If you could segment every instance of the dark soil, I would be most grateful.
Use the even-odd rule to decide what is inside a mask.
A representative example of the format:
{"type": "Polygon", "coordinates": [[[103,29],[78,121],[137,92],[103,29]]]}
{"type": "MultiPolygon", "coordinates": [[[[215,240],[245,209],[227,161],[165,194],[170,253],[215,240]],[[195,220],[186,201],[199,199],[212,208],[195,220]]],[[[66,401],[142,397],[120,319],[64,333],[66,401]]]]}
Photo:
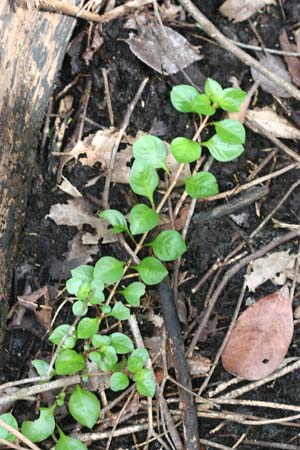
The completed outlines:
{"type": "MultiPolygon", "coordinates": [[[[96,53],[90,65],[86,66],[81,57],[86,44],[84,39],[77,55],[66,55],[56,93],[69,83],[79,72],[91,76],[93,82],[87,117],[105,127],[109,126],[101,69],[108,68],[116,126],[120,125],[130,102],[144,77],[149,76],[149,81],[139,102],[132,115],[126,134],[133,136],[140,130],[154,134],[167,141],[179,135],[193,136],[192,116],[176,112],[170,103],[169,96],[172,86],[186,81],[182,74],[166,77],[155,72],[140,61],[132,54],[125,40],[129,32],[123,28],[124,20],[118,20],[103,27],[104,43],[96,53]]],[[[63,280],[69,276],[63,265],[69,241],[76,233],[76,229],[57,225],[46,217],[52,204],[65,202],[70,198],[57,188],[54,172],[57,164],[55,157],[42,154],[37,160],[37,169],[29,200],[23,236],[20,246],[12,301],[23,292],[25,279],[24,266],[30,275],[30,280],[34,287],[48,285],[54,291],[63,286],[63,280]]],[[[298,176],[297,170],[271,181],[269,195],[261,202],[260,217],[256,214],[255,206],[251,205],[237,212],[248,214],[248,226],[239,228],[227,217],[211,221],[203,225],[192,224],[188,237],[188,250],[181,267],[196,278],[183,284],[180,289],[198,311],[202,310],[211,279],[193,296],[190,290],[218,258],[223,258],[233,250],[242,237],[246,238],[276,205],[298,176]]],[[[201,90],[206,76],[216,79],[224,86],[230,86],[230,76],[236,76],[246,91],[252,84],[249,68],[219,47],[207,42],[198,28],[176,28],[194,45],[201,45],[202,60],[189,67],[185,72],[201,90]]],[[[1,381],[27,376],[30,363],[40,352],[49,350],[47,342],[27,329],[9,330],[1,355],[1,381]]],[[[229,422],[214,435],[208,433],[220,422],[203,418],[200,424],[200,432],[202,437],[230,446],[245,432],[248,439],[257,439],[284,444],[291,443],[300,445],[297,428],[277,425],[267,425],[259,427],[248,427],[229,422]]],[[[211,170],[218,178],[220,191],[225,191],[238,184],[244,183],[253,165],[257,165],[266,156],[261,150],[271,146],[269,141],[247,130],[246,152],[238,160],[225,164],[214,162],[211,170]]],[[[277,48],[279,31],[285,26],[288,34],[300,18],[300,3],[296,0],[285,0],[284,5],[285,21],[278,6],[269,6],[251,19],[266,46],[270,48],[277,48]]],[[[218,316],[217,330],[208,336],[207,341],[199,346],[202,355],[213,358],[222,342],[240,292],[244,271],[232,279],[218,302],[214,313],[218,316]]],[[[253,392],[244,398],[294,404],[300,404],[299,373],[295,372],[253,392]]],[[[219,14],[217,9],[223,2],[212,0],[208,2],[195,2],[213,23],[225,34],[231,38],[246,43],[252,42],[254,35],[247,21],[240,24],[233,24],[219,14]]],[[[282,222],[299,223],[300,203],[298,192],[294,191],[274,217],[282,222]]],[[[100,171],[96,168],[92,170],[72,163],[64,169],[67,176],[78,188],[100,171]]],[[[128,211],[132,205],[128,204],[125,186],[113,186],[111,190],[111,207],[128,211]]],[[[251,244],[255,250],[285,232],[275,230],[270,222],[251,244]]],[[[274,105],[279,108],[272,97],[260,90],[256,106],[274,105]]],[[[209,386],[232,377],[219,366],[209,386]]],[[[75,109],[84,86],[84,77],[68,92],[76,98],[75,109]]],[[[101,246],[98,254],[118,254],[121,250],[117,245],[101,246]]],[[[133,443],[130,437],[113,441],[116,448],[132,448],[133,443]]],[[[288,356],[298,356],[299,331],[296,327],[294,340],[288,356]]],[[[85,191],[100,198],[104,179],[85,191]]],[[[271,283],[267,283],[255,293],[256,299],[274,290],[271,283]]],[[[288,163],[286,156],[279,152],[275,168],[280,168],[288,163]]],[[[198,204],[197,211],[213,208],[220,202],[198,204]]],[[[246,414],[255,414],[252,408],[227,408],[246,414]]],[[[96,131],[93,125],[87,124],[84,130],[84,136],[96,131]]],[[[64,144],[66,146],[75,128],[70,125],[64,144]]],[[[79,23],[74,38],[86,28],[86,23],[79,23]]],[[[286,412],[273,410],[272,417],[282,417],[286,412]]],[[[299,104],[289,101],[290,106],[299,114],[299,104]]],[[[239,449],[261,448],[240,444],[239,449]]],[[[151,336],[151,327],[145,327],[144,333],[151,336]]],[[[260,175],[271,172],[271,167],[267,166],[260,175]]],[[[296,145],[289,140],[288,145],[296,150],[296,145]]],[[[96,213],[98,204],[91,204],[96,213]]],[[[151,448],[160,448],[158,444],[152,444],[151,448]]],[[[144,435],[136,438],[142,442],[144,435]]],[[[264,416],[271,416],[269,409],[264,416]]],[[[295,306],[299,300],[296,295],[295,306]]]]}

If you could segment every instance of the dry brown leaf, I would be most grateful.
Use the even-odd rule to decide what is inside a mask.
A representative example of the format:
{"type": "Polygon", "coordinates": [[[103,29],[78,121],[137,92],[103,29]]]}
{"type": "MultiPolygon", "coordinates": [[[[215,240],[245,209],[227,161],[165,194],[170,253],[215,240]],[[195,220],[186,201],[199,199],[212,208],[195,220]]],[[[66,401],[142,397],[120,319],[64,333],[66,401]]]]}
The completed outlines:
{"type": "Polygon", "coordinates": [[[138,58],[153,69],[162,74],[173,74],[185,68],[194,62],[200,60],[202,57],[189,43],[183,36],[171,28],[161,25],[157,22],[153,21],[143,27],[142,34],[138,36],[132,35],[127,41],[132,52],[138,58]]]}
{"type": "Polygon", "coordinates": [[[110,229],[108,229],[109,224],[103,219],[99,218],[89,210],[87,203],[82,199],[70,199],[67,204],[56,204],[52,205],[49,213],[45,218],[50,218],[58,225],[65,225],[77,227],[81,231],[84,225],[90,225],[95,231],[94,235],[88,232],[83,233],[82,240],[83,244],[90,245],[98,244],[98,240],[102,239],[102,244],[115,242],[118,240],[117,236],[112,234],[110,229]]]}
{"type": "Polygon", "coordinates": [[[297,140],[300,139],[300,130],[295,127],[287,120],[279,115],[269,107],[267,107],[260,109],[248,110],[247,114],[247,118],[251,121],[255,121],[269,133],[270,133],[277,137],[287,139],[293,139],[297,140]]]}
{"type": "Polygon", "coordinates": [[[266,281],[271,280],[277,284],[284,284],[286,280],[286,271],[294,268],[296,254],[289,254],[289,251],[282,251],[280,252],[275,252],[265,257],[256,259],[252,265],[252,269],[249,275],[246,275],[247,288],[251,291],[255,291],[255,289],[266,281]]]}
{"type": "Polygon", "coordinates": [[[74,185],[66,178],[62,175],[62,179],[63,181],[58,185],[59,189],[75,198],[81,198],[82,196],[82,195],[74,185]]]}
{"type": "MultiPolygon", "coordinates": [[[[287,64],[289,72],[291,76],[292,80],[295,85],[300,86],[300,58],[291,56],[284,55],[284,58],[287,64]]],[[[281,48],[286,52],[295,52],[300,51],[297,49],[297,45],[293,44],[289,41],[288,36],[284,28],[281,32],[279,37],[280,43],[281,48]]],[[[296,38],[299,34],[299,30],[299,29],[294,33],[296,38]]]]}
{"type": "Polygon", "coordinates": [[[192,356],[193,357],[188,359],[188,363],[190,370],[190,374],[196,376],[203,376],[203,375],[207,374],[210,369],[211,365],[211,361],[210,359],[199,354],[195,354],[192,356]]]}
{"type": "Polygon", "coordinates": [[[249,18],[253,15],[260,9],[267,5],[277,4],[275,0],[226,0],[219,9],[220,13],[235,22],[241,22],[249,18]]]}
{"type": "Polygon", "coordinates": [[[237,376],[247,380],[257,380],[266,377],[278,368],[285,356],[287,352],[292,339],[294,326],[293,321],[292,303],[290,298],[288,289],[285,287],[280,290],[261,299],[244,311],[238,319],[226,345],[222,355],[222,362],[225,370],[237,376]]]}
{"type": "MultiPolygon", "coordinates": [[[[291,83],[291,78],[282,61],[279,57],[274,56],[270,54],[265,54],[267,55],[260,56],[260,63],[271,71],[275,74],[282,78],[291,83]]],[[[279,86],[270,80],[261,73],[251,67],[251,72],[252,76],[255,81],[259,81],[261,87],[264,91],[279,97],[283,97],[287,98],[292,96],[280,86],[279,86]]]]}

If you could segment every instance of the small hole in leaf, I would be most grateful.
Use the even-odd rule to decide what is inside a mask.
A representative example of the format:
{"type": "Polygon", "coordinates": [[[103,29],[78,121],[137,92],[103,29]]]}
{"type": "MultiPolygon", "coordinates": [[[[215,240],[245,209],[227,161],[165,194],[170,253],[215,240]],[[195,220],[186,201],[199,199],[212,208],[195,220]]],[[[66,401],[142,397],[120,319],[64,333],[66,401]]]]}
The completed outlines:
{"type": "Polygon", "coordinates": [[[266,359],[263,359],[262,363],[264,364],[268,364],[269,363],[269,359],[265,358],[266,359]]]}

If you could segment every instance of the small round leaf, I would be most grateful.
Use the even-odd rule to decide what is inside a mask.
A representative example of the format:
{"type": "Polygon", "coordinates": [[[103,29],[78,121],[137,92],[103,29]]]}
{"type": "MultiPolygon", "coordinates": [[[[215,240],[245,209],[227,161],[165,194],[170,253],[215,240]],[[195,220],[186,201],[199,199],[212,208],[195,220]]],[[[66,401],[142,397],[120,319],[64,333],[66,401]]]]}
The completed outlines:
{"type": "Polygon", "coordinates": [[[120,391],[126,389],[129,385],[129,380],[126,374],[125,374],[121,372],[116,372],[111,376],[110,381],[110,389],[115,392],[120,391]]]}
{"type": "Polygon", "coordinates": [[[154,168],[161,168],[166,169],[166,146],[162,140],[154,136],[148,135],[144,135],[134,142],[133,147],[133,153],[136,160],[141,161],[144,166],[154,168]]]}
{"type": "Polygon", "coordinates": [[[218,161],[223,162],[227,162],[232,160],[236,158],[241,155],[244,151],[243,145],[239,144],[231,144],[224,142],[216,133],[207,141],[202,143],[202,145],[206,146],[213,157],[218,161]]]}
{"type": "Polygon", "coordinates": [[[183,137],[179,137],[174,139],[171,143],[170,148],[172,154],[177,161],[181,163],[190,163],[197,160],[201,154],[201,147],[199,143],[183,137]]]}
{"type": "Polygon", "coordinates": [[[139,265],[135,266],[135,268],[138,272],[143,282],[148,285],[154,285],[159,283],[167,276],[168,272],[164,265],[160,261],[153,257],[145,257],[139,265]]]}
{"type": "MultiPolygon", "coordinates": [[[[18,430],[18,424],[14,416],[10,413],[5,413],[0,415],[0,419],[4,422],[9,425],[16,430],[18,430]]],[[[16,440],[17,439],[15,435],[14,435],[4,428],[0,426],[0,438],[4,439],[10,442],[12,442],[16,440]]]]}
{"type": "Polygon", "coordinates": [[[110,345],[114,348],[118,355],[119,354],[126,354],[132,352],[134,349],[134,347],[131,339],[123,333],[115,332],[110,335],[110,345]]]}
{"type": "Polygon", "coordinates": [[[210,78],[207,78],[204,88],[205,93],[213,102],[218,104],[220,99],[222,95],[223,90],[222,87],[217,81],[210,78]]]}
{"type": "Polygon", "coordinates": [[[74,374],[82,370],[85,366],[85,362],[83,356],[75,351],[76,350],[67,349],[59,352],[55,362],[55,368],[57,375],[67,375],[74,374]]]}
{"type": "Polygon", "coordinates": [[[237,120],[233,119],[227,119],[214,123],[217,134],[222,141],[232,144],[245,144],[245,129],[241,122],[237,120]]]}
{"type": "Polygon", "coordinates": [[[159,218],[158,213],[144,204],[137,204],[130,210],[130,229],[132,234],[134,235],[138,234],[142,234],[149,231],[157,226],[159,218]]]}
{"type": "Polygon", "coordinates": [[[225,111],[232,112],[236,112],[240,111],[241,104],[245,98],[246,96],[246,92],[240,89],[234,88],[227,88],[223,90],[223,91],[218,103],[221,108],[225,111]]]}
{"type": "Polygon", "coordinates": [[[123,262],[113,257],[108,256],[104,256],[98,260],[95,266],[94,273],[94,278],[100,280],[104,283],[112,284],[118,281],[122,278],[124,265],[123,266],[123,262]]]}
{"type": "Polygon", "coordinates": [[[68,405],[70,412],[74,419],[82,425],[87,427],[91,429],[96,423],[99,417],[100,413],[100,403],[96,395],[89,391],[81,388],[80,385],[76,385],[75,389],[70,397],[68,405]]]}
{"type": "Polygon", "coordinates": [[[175,109],[181,112],[195,112],[194,107],[194,102],[195,98],[199,95],[199,91],[195,88],[189,85],[178,85],[173,87],[170,94],[171,98],[171,103],[175,109]]]}
{"type": "Polygon", "coordinates": [[[219,192],[218,187],[217,181],[214,175],[208,172],[198,172],[198,173],[187,179],[185,187],[187,192],[191,197],[196,198],[206,198],[216,194],[219,192]]]}
{"type": "Polygon", "coordinates": [[[131,169],[129,182],[131,188],[136,194],[144,196],[148,198],[153,207],[153,193],[158,185],[159,179],[156,171],[153,167],[145,166],[141,163],[139,161],[135,161],[131,169]]]}
{"type": "Polygon", "coordinates": [[[98,332],[99,328],[99,318],[95,317],[97,318],[84,318],[79,321],[77,328],[77,335],[79,339],[88,339],[90,338],[98,332]]]}
{"type": "Polygon", "coordinates": [[[126,219],[122,213],[117,210],[111,209],[107,209],[109,210],[102,211],[99,215],[99,217],[104,219],[108,221],[113,227],[111,231],[114,234],[120,233],[128,231],[128,227],[127,224],[126,219]]]}
{"type": "Polygon", "coordinates": [[[33,442],[40,442],[48,438],[54,432],[55,428],[54,412],[55,406],[48,408],[40,408],[40,414],[39,418],[34,421],[24,421],[21,428],[22,433],[29,439],[33,442]]]}
{"type": "Polygon", "coordinates": [[[143,283],[139,282],[133,282],[120,292],[124,297],[129,304],[133,306],[139,306],[140,304],[140,299],[145,293],[145,286],[143,283]]]}
{"type": "Polygon", "coordinates": [[[59,430],[60,434],[60,437],[55,446],[55,450],[88,450],[86,446],[80,440],[66,436],[61,430],[59,430]]]}
{"type": "Polygon", "coordinates": [[[172,261],[176,259],[182,255],[186,250],[186,245],[184,240],[180,233],[174,230],[164,230],[154,239],[150,245],[152,246],[155,256],[160,259],[164,261],[172,261]]]}

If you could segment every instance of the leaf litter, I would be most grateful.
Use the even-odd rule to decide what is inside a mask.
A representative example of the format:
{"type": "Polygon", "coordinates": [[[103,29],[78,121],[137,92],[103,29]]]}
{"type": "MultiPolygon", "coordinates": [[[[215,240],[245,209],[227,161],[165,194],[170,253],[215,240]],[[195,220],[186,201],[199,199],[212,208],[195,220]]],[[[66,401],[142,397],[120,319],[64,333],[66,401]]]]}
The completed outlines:
{"type": "Polygon", "coordinates": [[[289,295],[289,291],[287,287],[283,287],[282,289],[262,298],[248,308],[240,315],[226,345],[222,354],[222,361],[224,369],[238,377],[248,380],[257,380],[265,377],[271,374],[279,367],[285,356],[292,340],[294,328],[292,306],[292,302],[289,295]]]}
{"type": "Polygon", "coordinates": [[[300,130],[293,126],[288,120],[283,117],[278,115],[271,107],[265,107],[260,109],[248,110],[247,117],[250,121],[254,121],[262,127],[268,132],[279,138],[299,140],[300,138],[300,130]]]}
{"type": "MultiPolygon", "coordinates": [[[[291,81],[291,77],[289,73],[286,69],[282,60],[278,57],[270,54],[266,54],[259,57],[260,63],[274,73],[285,80],[290,83],[291,81]]],[[[251,72],[252,76],[255,81],[259,81],[261,88],[266,92],[279,97],[288,98],[292,96],[280,86],[276,84],[267,78],[260,72],[252,68],[251,67],[251,72]]]]}
{"type": "Polygon", "coordinates": [[[226,0],[219,9],[220,13],[235,22],[241,22],[248,19],[253,15],[257,13],[259,10],[267,5],[275,5],[277,1],[273,0],[226,0]]]}

